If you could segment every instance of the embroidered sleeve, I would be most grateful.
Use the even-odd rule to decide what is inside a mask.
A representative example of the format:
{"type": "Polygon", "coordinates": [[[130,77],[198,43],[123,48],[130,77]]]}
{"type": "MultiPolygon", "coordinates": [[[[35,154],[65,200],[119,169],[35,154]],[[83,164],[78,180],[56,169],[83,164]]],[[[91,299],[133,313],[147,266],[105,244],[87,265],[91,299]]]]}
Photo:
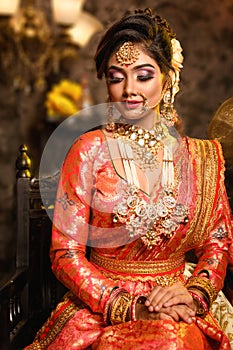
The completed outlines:
{"type": "Polygon", "coordinates": [[[86,245],[88,238],[89,225],[88,225],[91,213],[91,202],[95,179],[93,168],[93,164],[95,157],[98,152],[101,141],[100,131],[94,138],[92,133],[88,133],[75,142],[68,153],[62,168],[57,194],[54,216],[51,249],[52,269],[59,280],[84,302],[95,312],[103,312],[107,300],[116,283],[104,277],[102,273],[89,262],[86,257],[86,245]]]}

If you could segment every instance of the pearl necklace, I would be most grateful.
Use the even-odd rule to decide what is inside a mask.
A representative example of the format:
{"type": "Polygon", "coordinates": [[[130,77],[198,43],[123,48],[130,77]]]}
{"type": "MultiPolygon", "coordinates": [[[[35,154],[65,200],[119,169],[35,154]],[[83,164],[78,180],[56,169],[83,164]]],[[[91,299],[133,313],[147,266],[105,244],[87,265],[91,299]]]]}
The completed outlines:
{"type": "Polygon", "coordinates": [[[161,244],[172,237],[175,231],[180,224],[184,224],[188,222],[188,210],[186,206],[181,203],[177,203],[176,196],[176,185],[174,163],[172,153],[168,146],[164,146],[164,152],[162,170],[162,189],[160,194],[156,203],[151,202],[147,203],[142,197],[140,189],[139,191],[140,186],[134,161],[131,146],[119,138],[118,143],[119,150],[121,155],[128,185],[127,189],[123,191],[121,202],[114,207],[113,214],[114,212],[113,220],[114,224],[121,223],[125,224],[131,239],[140,237],[144,244],[151,250],[156,245],[161,244]]]}

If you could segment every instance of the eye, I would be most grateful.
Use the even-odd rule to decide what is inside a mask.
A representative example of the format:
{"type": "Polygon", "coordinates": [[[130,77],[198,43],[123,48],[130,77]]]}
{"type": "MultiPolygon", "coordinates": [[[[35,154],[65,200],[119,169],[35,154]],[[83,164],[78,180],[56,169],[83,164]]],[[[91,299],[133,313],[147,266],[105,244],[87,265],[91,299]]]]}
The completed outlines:
{"type": "Polygon", "coordinates": [[[146,81],[154,78],[154,71],[153,71],[149,69],[143,69],[138,71],[137,72],[137,80],[142,81],[146,81]]]}
{"type": "Polygon", "coordinates": [[[154,76],[149,74],[147,75],[138,75],[137,78],[139,81],[146,81],[154,78],[154,76]]]}
{"type": "Polygon", "coordinates": [[[112,84],[116,84],[121,82],[124,78],[124,76],[121,72],[115,71],[111,72],[111,70],[108,74],[108,75],[107,79],[108,83],[112,84]]]}

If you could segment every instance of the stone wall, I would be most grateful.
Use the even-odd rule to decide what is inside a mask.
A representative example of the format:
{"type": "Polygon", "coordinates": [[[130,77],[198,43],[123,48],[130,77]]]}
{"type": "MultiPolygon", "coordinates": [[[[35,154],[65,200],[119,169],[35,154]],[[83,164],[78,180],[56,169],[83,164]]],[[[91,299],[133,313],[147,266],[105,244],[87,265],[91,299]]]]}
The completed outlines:
{"type": "MultiPolygon", "coordinates": [[[[205,138],[208,124],[215,111],[222,102],[233,95],[233,47],[232,43],[233,33],[233,4],[231,0],[175,0],[146,0],[142,1],[132,0],[125,1],[105,0],[96,1],[87,0],[85,4],[85,10],[95,15],[106,26],[117,18],[128,9],[142,7],[150,7],[157,10],[159,14],[168,19],[182,44],[185,58],[183,70],[181,76],[181,90],[177,96],[176,107],[179,114],[182,118],[185,132],[190,136],[201,138],[205,138]]],[[[44,101],[46,91],[41,92],[16,91],[13,86],[13,81],[17,74],[17,62],[10,67],[0,73],[0,79],[0,213],[0,262],[6,262],[4,269],[10,268],[14,262],[15,222],[15,199],[14,195],[15,169],[15,159],[19,144],[27,142],[34,160],[34,172],[38,167],[40,155],[49,132],[45,114],[44,101]]],[[[94,103],[106,102],[106,91],[104,82],[100,82],[96,79],[93,58],[99,33],[92,38],[87,46],[79,51],[75,60],[71,62],[65,62],[60,73],[60,78],[66,77],[75,81],[80,81],[83,72],[86,72],[94,103]]],[[[45,8],[48,4],[47,0],[43,0],[45,8]]]]}

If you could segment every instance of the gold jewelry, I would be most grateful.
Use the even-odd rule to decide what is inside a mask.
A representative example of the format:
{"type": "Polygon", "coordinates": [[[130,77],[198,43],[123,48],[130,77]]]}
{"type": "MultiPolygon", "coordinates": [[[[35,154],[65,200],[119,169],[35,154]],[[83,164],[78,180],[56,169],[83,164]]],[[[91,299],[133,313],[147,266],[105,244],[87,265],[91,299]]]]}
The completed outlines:
{"type": "Polygon", "coordinates": [[[124,193],[122,200],[114,209],[113,214],[114,212],[113,222],[118,223],[125,224],[131,238],[140,237],[145,245],[151,250],[154,246],[160,244],[165,240],[171,238],[178,226],[182,223],[187,223],[188,219],[188,211],[185,205],[177,202],[171,189],[165,189],[156,203],[148,203],[140,197],[139,189],[134,186],[129,186],[124,193]]]}
{"type": "Polygon", "coordinates": [[[171,89],[167,89],[164,94],[163,97],[163,104],[160,113],[161,113],[161,117],[163,120],[165,124],[165,125],[172,126],[174,125],[178,118],[176,111],[174,108],[173,103],[173,101],[171,89]]]}
{"type": "Polygon", "coordinates": [[[132,42],[125,42],[119,49],[116,53],[116,58],[119,64],[120,63],[121,65],[125,65],[127,66],[134,63],[138,58],[140,54],[140,52],[135,46],[132,42]]]}
{"type": "Polygon", "coordinates": [[[186,284],[186,288],[189,289],[196,289],[200,291],[205,297],[210,307],[217,296],[217,292],[215,288],[215,287],[210,280],[210,279],[203,277],[193,276],[189,278],[186,284]]]}
{"type": "Polygon", "coordinates": [[[121,138],[126,144],[129,143],[133,150],[136,154],[136,158],[139,164],[144,170],[148,168],[153,169],[157,162],[157,156],[159,151],[163,146],[161,141],[165,136],[165,131],[160,123],[156,124],[153,129],[149,130],[133,125],[120,123],[116,125],[116,127],[113,136],[115,138],[121,138]]]}
{"type": "Polygon", "coordinates": [[[126,322],[127,316],[128,312],[129,314],[131,304],[134,297],[127,293],[122,292],[115,298],[110,308],[110,322],[113,326],[114,325],[126,322]]]}
{"type": "Polygon", "coordinates": [[[109,95],[107,101],[108,118],[107,122],[105,126],[106,131],[109,132],[113,132],[115,128],[115,125],[113,115],[113,105],[110,100],[110,99],[109,95]]]}

